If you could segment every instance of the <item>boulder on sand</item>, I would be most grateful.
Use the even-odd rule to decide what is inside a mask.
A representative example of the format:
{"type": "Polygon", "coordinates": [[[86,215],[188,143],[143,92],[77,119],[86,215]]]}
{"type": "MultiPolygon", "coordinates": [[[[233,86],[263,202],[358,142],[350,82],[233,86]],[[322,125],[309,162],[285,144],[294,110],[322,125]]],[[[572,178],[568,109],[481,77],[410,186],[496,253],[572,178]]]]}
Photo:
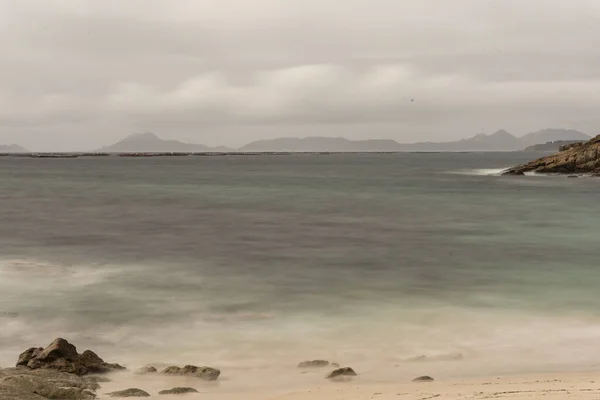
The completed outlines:
{"type": "Polygon", "coordinates": [[[163,390],[158,393],[160,395],[180,394],[193,393],[197,393],[199,392],[195,389],[190,387],[178,387],[168,390],[163,390]]]}
{"type": "Polygon", "coordinates": [[[435,380],[432,377],[428,376],[421,376],[412,380],[414,381],[412,382],[432,382],[435,380]]]}
{"type": "Polygon", "coordinates": [[[314,360],[312,361],[305,361],[298,364],[298,368],[321,368],[326,367],[330,365],[330,362],[325,360],[314,360]]]}
{"type": "Polygon", "coordinates": [[[110,364],[105,362],[96,354],[88,349],[81,354],[78,354],[75,346],[71,344],[66,340],[61,338],[56,338],[47,348],[31,348],[27,350],[20,355],[17,363],[17,367],[22,366],[32,369],[53,369],[64,372],[80,375],[84,375],[92,373],[104,373],[126,369],[118,364],[110,364]]]}
{"type": "Polygon", "coordinates": [[[214,368],[203,366],[204,367],[199,367],[191,365],[187,365],[182,368],[176,366],[172,366],[165,369],[160,374],[170,375],[196,377],[206,381],[214,381],[218,379],[220,375],[220,370],[214,368]]]}
{"type": "Polygon", "coordinates": [[[326,377],[327,379],[338,380],[342,380],[348,378],[357,376],[356,372],[351,368],[349,367],[343,367],[345,368],[340,368],[333,371],[326,377]]]}
{"type": "Polygon", "coordinates": [[[135,397],[150,397],[150,394],[140,389],[135,388],[131,388],[125,390],[113,392],[106,394],[112,397],[122,398],[135,397]]]}

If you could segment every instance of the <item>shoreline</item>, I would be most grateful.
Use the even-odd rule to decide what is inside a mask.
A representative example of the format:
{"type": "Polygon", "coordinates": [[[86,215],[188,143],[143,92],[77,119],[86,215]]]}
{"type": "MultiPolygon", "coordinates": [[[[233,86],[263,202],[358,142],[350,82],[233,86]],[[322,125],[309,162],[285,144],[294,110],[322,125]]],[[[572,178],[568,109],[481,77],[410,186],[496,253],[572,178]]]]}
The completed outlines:
{"type": "Polygon", "coordinates": [[[583,372],[565,372],[472,378],[441,380],[430,382],[379,382],[363,379],[359,376],[349,381],[335,382],[324,380],[308,385],[276,389],[262,388],[233,390],[220,383],[199,383],[188,378],[127,375],[115,376],[114,382],[104,383],[98,393],[98,399],[108,398],[105,393],[128,388],[140,388],[151,394],[150,398],[172,399],[181,398],[197,398],[209,395],[211,399],[226,400],[238,399],[242,396],[250,400],[302,400],[306,399],[323,400],[345,399],[368,400],[383,400],[394,399],[421,400],[439,398],[454,400],[491,399],[509,398],[514,399],[537,399],[541,395],[545,399],[598,399],[600,395],[600,370],[583,372]],[[181,395],[157,395],[158,391],[177,386],[192,386],[200,393],[181,395]]]}

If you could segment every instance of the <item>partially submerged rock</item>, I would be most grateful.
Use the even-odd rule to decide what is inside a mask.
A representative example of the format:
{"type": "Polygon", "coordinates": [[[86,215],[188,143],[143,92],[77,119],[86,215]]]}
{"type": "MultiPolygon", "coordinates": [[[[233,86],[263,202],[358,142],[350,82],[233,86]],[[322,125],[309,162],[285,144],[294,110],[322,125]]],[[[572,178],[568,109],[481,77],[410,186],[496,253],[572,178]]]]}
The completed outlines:
{"type": "Polygon", "coordinates": [[[122,398],[135,397],[150,397],[150,394],[140,389],[136,388],[130,388],[125,390],[113,392],[106,394],[112,397],[122,398]]]}
{"type": "Polygon", "coordinates": [[[180,394],[193,393],[197,393],[199,392],[195,389],[190,387],[178,387],[171,389],[167,390],[163,390],[158,393],[160,395],[180,394]]]}
{"type": "Polygon", "coordinates": [[[562,147],[560,152],[544,157],[538,159],[526,164],[513,167],[505,171],[502,175],[522,175],[527,172],[532,172],[552,174],[596,174],[600,173],[600,134],[587,142],[570,145],[562,147]]]}
{"type": "Polygon", "coordinates": [[[47,348],[31,348],[22,353],[18,358],[17,366],[25,366],[31,369],[53,369],[78,375],[84,375],[92,373],[104,373],[126,369],[118,364],[110,364],[105,362],[96,354],[92,351],[86,349],[82,354],[78,354],[75,346],[71,344],[66,340],[61,338],[57,338],[47,348]]]}
{"type": "Polygon", "coordinates": [[[136,374],[143,375],[149,374],[153,374],[158,372],[156,368],[153,366],[146,366],[141,368],[136,371],[136,374]]]}
{"type": "Polygon", "coordinates": [[[312,361],[305,361],[298,364],[298,368],[321,368],[326,367],[330,365],[330,362],[325,360],[314,360],[312,361]]]}
{"type": "Polygon", "coordinates": [[[220,375],[220,370],[210,367],[205,366],[201,367],[191,365],[187,365],[182,368],[175,366],[168,367],[160,373],[168,376],[170,375],[196,377],[206,381],[214,381],[218,379],[220,375]]]}
{"type": "Polygon", "coordinates": [[[356,372],[351,368],[349,367],[345,367],[343,368],[339,368],[331,372],[326,378],[329,379],[338,380],[357,376],[356,372]]]}
{"type": "Polygon", "coordinates": [[[421,376],[412,380],[414,381],[412,382],[432,382],[435,380],[432,377],[428,376],[421,376]]]}

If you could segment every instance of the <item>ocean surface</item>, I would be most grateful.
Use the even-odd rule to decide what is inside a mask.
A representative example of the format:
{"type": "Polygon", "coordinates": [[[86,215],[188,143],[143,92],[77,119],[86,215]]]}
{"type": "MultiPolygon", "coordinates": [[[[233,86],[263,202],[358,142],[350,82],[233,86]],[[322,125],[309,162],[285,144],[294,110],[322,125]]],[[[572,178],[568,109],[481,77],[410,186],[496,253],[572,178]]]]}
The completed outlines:
{"type": "Polygon", "coordinates": [[[0,366],[13,366],[19,353],[30,346],[44,346],[61,335],[82,349],[91,348],[107,360],[135,368],[150,362],[207,365],[223,369],[222,384],[238,388],[265,385],[286,385],[315,378],[294,369],[298,361],[325,359],[354,367],[363,379],[392,381],[424,374],[446,377],[600,367],[600,179],[537,176],[500,177],[498,170],[537,157],[526,153],[468,154],[337,154],[323,155],[54,159],[0,158],[0,366]],[[409,361],[424,355],[427,361],[409,361]]]}

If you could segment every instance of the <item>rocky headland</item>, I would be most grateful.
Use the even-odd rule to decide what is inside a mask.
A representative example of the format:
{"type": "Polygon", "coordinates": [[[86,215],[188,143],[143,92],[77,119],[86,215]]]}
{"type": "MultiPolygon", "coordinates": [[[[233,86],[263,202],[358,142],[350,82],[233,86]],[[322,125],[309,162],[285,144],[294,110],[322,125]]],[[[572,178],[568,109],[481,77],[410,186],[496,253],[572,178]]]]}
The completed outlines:
{"type": "Polygon", "coordinates": [[[561,147],[558,153],[539,158],[526,164],[516,166],[504,171],[503,175],[523,175],[528,172],[533,172],[547,174],[565,174],[569,175],[576,174],[587,174],[600,176],[600,135],[599,135],[586,142],[576,143],[572,143],[561,147]]]}

